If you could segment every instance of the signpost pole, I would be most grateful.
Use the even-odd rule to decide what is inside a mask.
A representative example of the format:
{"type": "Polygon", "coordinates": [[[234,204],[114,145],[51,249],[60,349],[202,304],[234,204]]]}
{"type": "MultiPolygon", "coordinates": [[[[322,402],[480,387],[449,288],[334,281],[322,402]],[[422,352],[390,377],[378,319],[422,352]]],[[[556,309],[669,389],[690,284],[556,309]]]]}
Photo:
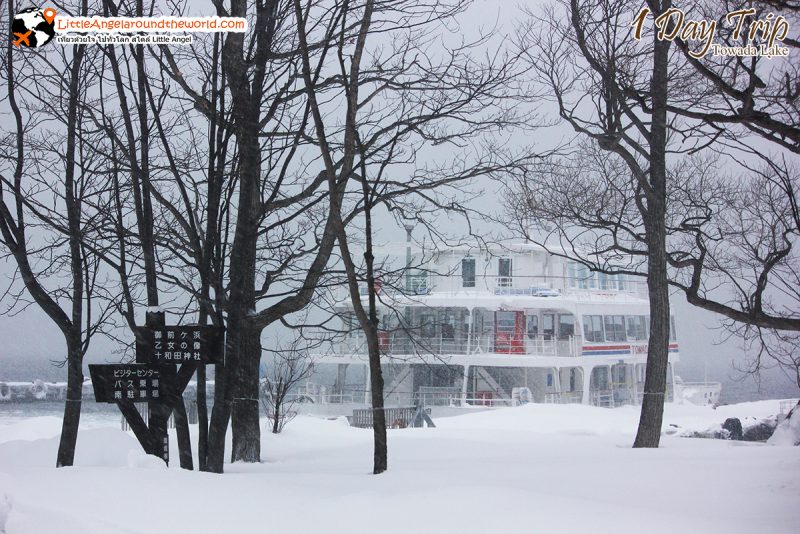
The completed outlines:
{"type": "Polygon", "coordinates": [[[183,399],[183,393],[199,366],[210,364],[224,365],[225,328],[206,325],[182,325],[166,326],[164,312],[147,312],[144,327],[135,327],[136,343],[136,364],[119,364],[89,365],[96,401],[116,403],[146,452],[157,456],[169,464],[168,420],[171,414],[175,414],[181,468],[194,469],[186,409],[183,399]],[[147,402],[149,418],[147,425],[133,405],[135,401],[147,402]]]}
{"type": "Polygon", "coordinates": [[[132,402],[128,400],[117,400],[116,403],[119,407],[120,411],[127,421],[128,425],[147,454],[152,454],[161,457],[159,453],[159,447],[150,431],[136,408],[132,402]]]}
{"type": "MultiPolygon", "coordinates": [[[[177,397],[173,412],[178,441],[180,464],[181,469],[193,470],[193,463],[191,447],[191,442],[188,424],[188,420],[183,396],[183,392],[186,386],[181,387],[180,382],[178,382],[177,397]]],[[[181,365],[178,375],[187,374],[191,377],[198,366],[193,362],[186,362],[181,365]]]]}
{"type": "Polygon", "coordinates": [[[134,402],[139,401],[156,402],[169,397],[168,386],[163,380],[159,370],[153,366],[137,363],[135,364],[90,364],[89,369],[96,402],[104,403],[115,403],[118,407],[145,452],[163,458],[163,439],[158,440],[135,407],[134,402]]]}
{"type": "MultiPolygon", "coordinates": [[[[168,420],[171,409],[167,407],[171,399],[163,399],[157,402],[152,401],[148,402],[149,416],[149,425],[150,431],[153,437],[155,450],[152,452],[160,457],[169,465],[169,441],[167,427],[168,420]]],[[[147,311],[145,317],[145,326],[148,328],[159,329],[165,326],[165,314],[161,311],[155,312],[147,311]]],[[[169,379],[169,369],[164,364],[155,363],[161,375],[161,379],[167,384],[169,379]]]]}

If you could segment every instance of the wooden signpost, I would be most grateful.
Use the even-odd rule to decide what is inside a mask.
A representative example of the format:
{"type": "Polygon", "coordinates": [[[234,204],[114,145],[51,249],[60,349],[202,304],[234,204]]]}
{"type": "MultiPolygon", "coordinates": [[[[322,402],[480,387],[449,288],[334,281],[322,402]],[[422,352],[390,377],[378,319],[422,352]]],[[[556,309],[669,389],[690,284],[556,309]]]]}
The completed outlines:
{"type": "Polygon", "coordinates": [[[171,364],[190,363],[219,364],[223,363],[224,349],[224,328],[212,326],[165,326],[156,328],[144,327],[135,328],[136,340],[136,363],[158,363],[171,364]]]}
{"type": "Polygon", "coordinates": [[[165,424],[162,432],[155,432],[153,426],[148,428],[133,402],[149,402],[172,408],[177,401],[175,385],[176,372],[144,364],[90,364],[89,369],[96,402],[109,403],[116,403],[146,453],[158,456],[168,464],[169,460],[169,450],[165,424]]]}
{"type": "Polygon", "coordinates": [[[93,364],[89,366],[96,402],[116,403],[146,453],[158,456],[169,464],[169,443],[167,431],[167,421],[174,410],[178,438],[181,468],[192,469],[192,459],[183,393],[198,365],[215,364],[224,364],[224,328],[204,325],[188,326],[165,326],[163,312],[147,313],[147,326],[135,328],[136,342],[136,364],[93,364]],[[133,402],[149,402],[149,427],[134,406],[133,402]]]}
{"type": "Polygon", "coordinates": [[[120,400],[128,400],[132,402],[143,402],[153,400],[160,400],[164,391],[160,373],[158,369],[144,365],[134,364],[116,364],[98,365],[90,364],[89,368],[95,395],[96,402],[114,403],[120,400]]]}

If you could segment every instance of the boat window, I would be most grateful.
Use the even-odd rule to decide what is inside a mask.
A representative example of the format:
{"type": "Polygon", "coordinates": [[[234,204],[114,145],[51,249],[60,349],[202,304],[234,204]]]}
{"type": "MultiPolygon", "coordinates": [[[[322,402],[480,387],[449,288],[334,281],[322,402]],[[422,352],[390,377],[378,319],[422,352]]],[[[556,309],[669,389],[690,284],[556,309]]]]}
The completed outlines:
{"type": "Polygon", "coordinates": [[[420,336],[424,338],[436,338],[436,332],[435,318],[433,314],[421,314],[420,317],[420,336]]]}
{"type": "Polygon", "coordinates": [[[624,384],[627,380],[627,371],[625,365],[618,365],[613,367],[616,375],[613,381],[619,384],[624,384]]]}
{"type": "Polygon", "coordinates": [[[603,319],[601,315],[584,315],[583,319],[584,337],[586,341],[596,342],[600,342],[604,341],[603,323],[603,319]]]}
{"type": "Polygon", "coordinates": [[[538,315],[527,315],[527,334],[530,339],[533,339],[537,337],[539,332],[538,321],[538,315]]]}
{"type": "Polygon", "coordinates": [[[591,384],[595,390],[609,390],[609,383],[608,368],[603,366],[604,367],[596,367],[592,370],[591,377],[591,384]]]}
{"type": "Polygon", "coordinates": [[[484,329],[484,319],[483,314],[478,311],[474,309],[472,317],[472,327],[471,336],[474,340],[485,334],[484,329]]]}
{"type": "Polygon", "coordinates": [[[547,340],[553,339],[555,331],[554,328],[555,317],[554,314],[542,314],[542,330],[543,338],[547,340]]]}
{"type": "Polygon", "coordinates": [[[515,333],[516,325],[516,312],[510,311],[497,311],[496,316],[497,325],[496,329],[498,333],[503,333],[508,335],[512,335],[515,333]]]}
{"type": "Polygon", "coordinates": [[[498,263],[498,287],[512,287],[512,262],[511,258],[499,258],[498,263]]]}
{"type": "Polygon", "coordinates": [[[464,258],[461,263],[462,283],[462,287],[469,288],[475,287],[475,258],[464,258]]]}
{"type": "Polygon", "coordinates": [[[443,319],[441,323],[441,335],[442,339],[451,340],[455,339],[455,316],[452,312],[444,314],[443,319]]]}
{"type": "Polygon", "coordinates": [[[360,326],[353,312],[345,312],[341,317],[341,319],[349,337],[357,337],[361,332],[360,326]]]}
{"type": "Polygon", "coordinates": [[[546,383],[547,383],[547,387],[552,387],[553,385],[553,375],[552,373],[548,373],[546,383]]]}
{"type": "Polygon", "coordinates": [[[615,315],[611,316],[604,316],[605,330],[605,341],[625,341],[626,339],[624,319],[624,316],[620,315],[615,315]]]}
{"type": "Polygon", "coordinates": [[[619,274],[621,275],[615,275],[616,283],[616,287],[619,291],[623,291],[626,290],[627,283],[627,279],[626,275],[619,274]]]}
{"type": "Polygon", "coordinates": [[[569,262],[567,268],[567,272],[570,287],[582,289],[594,289],[622,291],[626,289],[628,285],[626,275],[620,274],[608,274],[601,272],[591,272],[587,266],[577,262],[569,262]]]}
{"type": "Polygon", "coordinates": [[[606,290],[610,289],[610,283],[609,276],[605,273],[599,272],[601,273],[597,273],[598,281],[598,286],[600,290],[606,290]]]}
{"type": "Polygon", "coordinates": [[[575,262],[568,262],[568,276],[570,280],[570,286],[574,288],[587,289],[591,275],[585,265],[575,262]]]}
{"type": "Polygon", "coordinates": [[[559,320],[558,339],[568,339],[569,337],[574,335],[574,316],[570,314],[559,314],[559,320]]]}
{"type": "Polygon", "coordinates": [[[646,316],[626,316],[627,326],[627,339],[630,341],[639,341],[647,339],[646,332],[646,316]]]}
{"type": "Polygon", "coordinates": [[[593,289],[596,287],[594,273],[591,273],[586,266],[582,264],[578,264],[576,273],[578,278],[579,287],[582,289],[593,289]]]}

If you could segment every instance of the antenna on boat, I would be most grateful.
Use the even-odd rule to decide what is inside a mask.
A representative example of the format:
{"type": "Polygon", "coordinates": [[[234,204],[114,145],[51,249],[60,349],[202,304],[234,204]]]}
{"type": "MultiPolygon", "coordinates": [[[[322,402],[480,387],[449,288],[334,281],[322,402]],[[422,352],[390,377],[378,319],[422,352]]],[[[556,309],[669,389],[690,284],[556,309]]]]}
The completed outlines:
{"type": "Polygon", "coordinates": [[[412,233],[414,225],[410,223],[406,223],[404,227],[406,231],[406,292],[412,292],[411,268],[412,258],[411,251],[412,233]]]}

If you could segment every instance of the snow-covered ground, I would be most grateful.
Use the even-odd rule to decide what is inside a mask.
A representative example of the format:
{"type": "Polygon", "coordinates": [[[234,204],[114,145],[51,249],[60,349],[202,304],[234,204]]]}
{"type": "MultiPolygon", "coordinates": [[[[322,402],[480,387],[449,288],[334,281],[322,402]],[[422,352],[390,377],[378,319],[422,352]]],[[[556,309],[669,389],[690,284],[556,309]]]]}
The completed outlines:
{"type": "MultiPolygon", "coordinates": [[[[263,463],[255,465],[228,465],[223,476],[177,469],[177,442],[172,442],[174,467],[167,469],[157,459],[144,456],[133,436],[114,427],[91,424],[80,433],[75,468],[53,468],[60,424],[57,418],[43,417],[0,425],[0,532],[5,518],[6,534],[49,533],[325,533],[548,533],[552,532],[675,533],[796,533],[800,524],[800,447],[664,436],[660,450],[631,449],[638,416],[637,408],[605,409],[574,405],[530,405],[438,419],[438,428],[390,430],[388,473],[370,476],[372,454],[371,431],[351,428],[342,420],[325,420],[306,416],[297,418],[279,437],[263,432],[263,463]]],[[[674,424],[685,430],[705,430],[731,417],[762,417],[777,414],[779,401],[763,401],[717,408],[669,404],[663,426],[674,424]]]]}

